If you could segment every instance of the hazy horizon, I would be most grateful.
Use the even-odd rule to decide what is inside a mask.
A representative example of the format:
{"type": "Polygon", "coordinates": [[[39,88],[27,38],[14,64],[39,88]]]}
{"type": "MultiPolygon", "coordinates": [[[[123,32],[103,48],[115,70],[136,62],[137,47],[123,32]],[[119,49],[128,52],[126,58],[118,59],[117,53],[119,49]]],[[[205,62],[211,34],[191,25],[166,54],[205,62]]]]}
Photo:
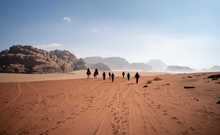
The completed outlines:
{"type": "Polygon", "coordinates": [[[103,1],[97,0],[91,1],[87,0],[83,1],[71,0],[64,1],[54,0],[40,0],[36,1],[30,0],[20,0],[18,1],[8,0],[6,1],[1,1],[0,10],[0,45],[0,50],[4,50],[15,44],[33,45],[36,47],[48,50],[55,49],[64,49],[69,50],[77,56],[83,58],[92,56],[111,57],[120,57],[124,58],[130,62],[146,62],[151,59],[159,59],[163,61],[168,65],[174,65],[187,66],[198,69],[207,68],[216,65],[220,65],[219,57],[220,59],[220,40],[218,39],[220,32],[217,28],[220,23],[219,7],[220,1],[214,0],[197,0],[193,1],[189,0],[178,1],[174,0],[139,0],[135,1],[127,0],[121,0],[103,1]]]}

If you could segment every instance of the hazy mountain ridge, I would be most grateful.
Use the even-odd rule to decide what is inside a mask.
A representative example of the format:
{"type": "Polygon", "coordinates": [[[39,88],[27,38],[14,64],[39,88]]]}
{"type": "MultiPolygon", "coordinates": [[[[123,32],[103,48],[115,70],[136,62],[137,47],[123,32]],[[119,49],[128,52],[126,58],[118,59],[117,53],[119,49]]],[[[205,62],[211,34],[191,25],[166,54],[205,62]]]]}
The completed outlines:
{"type": "Polygon", "coordinates": [[[0,72],[11,73],[44,73],[65,72],[70,72],[74,70],[83,69],[87,68],[83,59],[77,59],[73,54],[68,51],[64,50],[65,51],[57,50],[48,52],[48,51],[32,47],[33,46],[24,45],[26,46],[20,45],[14,45],[9,48],[9,50],[7,49],[0,52],[0,72]]]}
{"type": "Polygon", "coordinates": [[[100,57],[94,56],[96,57],[86,57],[85,60],[87,64],[91,64],[102,63],[108,66],[110,69],[115,70],[138,70],[149,71],[151,70],[151,66],[148,65],[144,63],[129,63],[126,59],[119,57],[109,57],[103,58],[105,57],[100,57]]]}
{"type": "Polygon", "coordinates": [[[153,60],[149,60],[146,64],[150,65],[152,67],[152,71],[161,72],[165,71],[166,67],[167,69],[167,64],[162,61],[163,60],[155,59],[151,59],[153,60]]]}
{"type": "Polygon", "coordinates": [[[215,65],[215,66],[212,67],[208,69],[210,72],[216,72],[220,71],[220,66],[215,65]]]}
{"type": "Polygon", "coordinates": [[[130,64],[128,62],[126,59],[118,57],[107,57],[107,58],[95,56],[96,57],[87,57],[84,59],[87,64],[93,64],[102,63],[106,65],[111,69],[114,70],[123,69],[130,64]]]}
{"type": "Polygon", "coordinates": [[[152,70],[152,66],[144,63],[131,63],[128,67],[128,69],[133,70],[137,70],[150,71],[152,70]]]}
{"type": "Polygon", "coordinates": [[[200,70],[194,69],[190,67],[186,66],[174,65],[167,65],[166,63],[159,59],[152,59],[145,63],[129,63],[126,59],[119,57],[102,57],[96,56],[94,57],[86,57],[85,60],[87,64],[91,64],[102,63],[106,65],[112,69],[113,70],[136,70],[156,72],[199,72],[203,71],[210,72],[215,72],[220,71],[220,66],[214,66],[208,69],[200,70]]]}
{"type": "Polygon", "coordinates": [[[91,69],[97,69],[103,71],[110,71],[111,69],[106,65],[102,63],[97,63],[95,64],[87,64],[87,68],[88,67],[91,69]]]}
{"type": "Polygon", "coordinates": [[[167,66],[166,71],[171,72],[192,72],[197,71],[189,67],[185,66],[172,65],[168,65],[170,66],[167,66]]]}

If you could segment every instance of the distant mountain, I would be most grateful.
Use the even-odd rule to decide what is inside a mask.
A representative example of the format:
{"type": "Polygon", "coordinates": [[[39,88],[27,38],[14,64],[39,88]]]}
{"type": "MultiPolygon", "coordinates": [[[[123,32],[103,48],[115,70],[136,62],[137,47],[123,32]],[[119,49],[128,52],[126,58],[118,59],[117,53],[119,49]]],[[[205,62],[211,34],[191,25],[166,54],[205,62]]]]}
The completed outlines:
{"type": "Polygon", "coordinates": [[[164,62],[158,59],[151,59],[153,60],[149,60],[146,64],[151,66],[152,67],[152,71],[157,71],[162,72],[160,71],[165,71],[165,70],[167,66],[164,62]]]}
{"type": "Polygon", "coordinates": [[[148,65],[143,63],[129,63],[126,59],[119,57],[109,57],[105,58],[101,57],[88,57],[86,58],[85,59],[85,60],[87,64],[91,64],[102,63],[108,66],[110,69],[115,70],[135,70],[150,71],[152,69],[151,66],[148,65]]]}
{"type": "Polygon", "coordinates": [[[210,72],[219,72],[220,70],[220,66],[214,65],[216,66],[214,66],[207,70],[210,72]]]}
{"type": "Polygon", "coordinates": [[[95,57],[88,57],[84,58],[85,62],[88,64],[94,64],[99,63],[103,63],[104,59],[104,58],[97,56],[93,56],[95,57]]]}
{"type": "MultiPolygon", "coordinates": [[[[119,57],[106,57],[108,58],[102,57],[88,57],[84,59],[87,64],[93,64],[102,63],[107,66],[112,70],[129,70],[144,71],[161,72],[183,72],[181,73],[188,72],[195,72],[196,70],[186,66],[170,65],[169,66],[164,62],[162,60],[156,59],[152,59],[150,60],[146,63],[129,63],[126,59],[119,57]]],[[[220,71],[220,66],[215,66],[210,70],[215,71],[220,71]]]]}
{"type": "Polygon", "coordinates": [[[84,59],[87,64],[93,64],[102,63],[106,65],[111,69],[116,70],[122,69],[126,69],[126,68],[129,64],[127,60],[123,58],[117,57],[109,57],[105,58],[101,57],[88,57],[84,59]]]}
{"type": "Polygon", "coordinates": [[[11,73],[44,73],[65,72],[70,72],[74,70],[82,69],[86,69],[86,64],[84,60],[82,59],[77,59],[73,54],[68,51],[64,50],[65,51],[57,50],[49,52],[48,51],[32,47],[32,46],[15,45],[6,50],[0,52],[0,72],[11,73]]]}
{"type": "Polygon", "coordinates": [[[152,70],[152,67],[150,65],[143,63],[132,63],[129,65],[129,69],[132,70],[137,70],[150,71],[152,70]]]}
{"type": "Polygon", "coordinates": [[[91,69],[97,69],[103,71],[110,71],[111,69],[106,65],[102,63],[97,63],[95,64],[87,64],[87,68],[88,67],[91,69]]]}
{"type": "Polygon", "coordinates": [[[171,72],[191,72],[195,71],[195,70],[189,67],[185,66],[181,66],[171,65],[173,66],[168,66],[166,69],[166,71],[171,72]]]}
{"type": "Polygon", "coordinates": [[[107,57],[109,58],[104,58],[104,59],[103,63],[107,65],[112,69],[126,69],[126,68],[129,64],[127,60],[123,58],[117,57],[107,57]]]}

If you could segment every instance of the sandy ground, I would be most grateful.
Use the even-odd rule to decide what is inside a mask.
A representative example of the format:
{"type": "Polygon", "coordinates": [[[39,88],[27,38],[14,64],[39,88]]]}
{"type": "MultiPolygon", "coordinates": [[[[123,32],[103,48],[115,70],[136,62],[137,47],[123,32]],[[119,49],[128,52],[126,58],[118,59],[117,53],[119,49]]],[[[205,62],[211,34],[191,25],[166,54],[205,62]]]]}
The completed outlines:
{"type": "MultiPolygon", "coordinates": [[[[39,74],[25,74],[7,73],[0,73],[0,82],[29,82],[38,81],[55,80],[63,80],[72,79],[87,78],[85,70],[79,70],[81,71],[76,71],[68,73],[57,73],[39,74]]],[[[153,72],[141,72],[139,73],[143,76],[154,76],[160,74],[166,74],[168,73],[157,72],[159,73],[153,72]]],[[[114,72],[115,76],[121,76],[122,71],[105,71],[108,75],[108,72],[114,72]]],[[[103,71],[99,72],[99,77],[100,79],[102,76],[103,71]]],[[[133,75],[137,72],[132,72],[130,71],[131,76],[135,76],[133,75]]],[[[93,74],[90,76],[93,77],[93,74]]],[[[93,70],[92,73],[94,72],[93,70]]],[[[126,72],[127,74],[127,71],[126,72]]]]}
{"type": "Polygon", "coordinates": [[[113,84],[109,79],[104,81],[100,79],[84,79],[58,80],[31,82],[22,82],[0,83],[0,135],[209,135],[220,135],[220,104],[215,104],[220,98],[220,80],[215,80],[207,79],[208,73],[203,73],[199,74],[184,74],[172,75],[168,74],[162,75],[157,75],[163,80],[153,80],[156,76],[142,76],[137,86],[133,77],[131,81],[121,78],[117,78],[113,84]],[[196,88],[188,89],[184,89],[184,86],[193,86],[196,88]]]}
{"type": "Polygon", "coordinates": [[[58,73],[42,74],[23,74],[7,73],[0,73],[0,82],[30,82],[37,81],[54,80],[60,80],[73,79],[86,78],[86,76],[85,71],[74,71],[76,72],[66,73],[58,73]]]}

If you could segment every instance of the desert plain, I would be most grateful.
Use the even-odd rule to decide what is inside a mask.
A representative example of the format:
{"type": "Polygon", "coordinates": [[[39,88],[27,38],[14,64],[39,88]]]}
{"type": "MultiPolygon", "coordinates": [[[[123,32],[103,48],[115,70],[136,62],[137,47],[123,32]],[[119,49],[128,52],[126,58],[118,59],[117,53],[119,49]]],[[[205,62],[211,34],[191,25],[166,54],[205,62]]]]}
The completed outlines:
{"type": "Polygon", "coordinates": [[[101,76],[97,79],[87,79],[84,70],[67,74],[41,74],[37,75],[19,74],[0,74],[0,135],[220,135],[220,104],[218,103],[220,99],[220,79],[212,79],[207,77],[218,73],[201,73],[179,74],[155,73],[141,73],[140,84],[136,84],[133,75],[130,81],[120,76],[120,72],[118,71],[114,82],[112,83],[110,79],[102,80],[101,76]]]}

